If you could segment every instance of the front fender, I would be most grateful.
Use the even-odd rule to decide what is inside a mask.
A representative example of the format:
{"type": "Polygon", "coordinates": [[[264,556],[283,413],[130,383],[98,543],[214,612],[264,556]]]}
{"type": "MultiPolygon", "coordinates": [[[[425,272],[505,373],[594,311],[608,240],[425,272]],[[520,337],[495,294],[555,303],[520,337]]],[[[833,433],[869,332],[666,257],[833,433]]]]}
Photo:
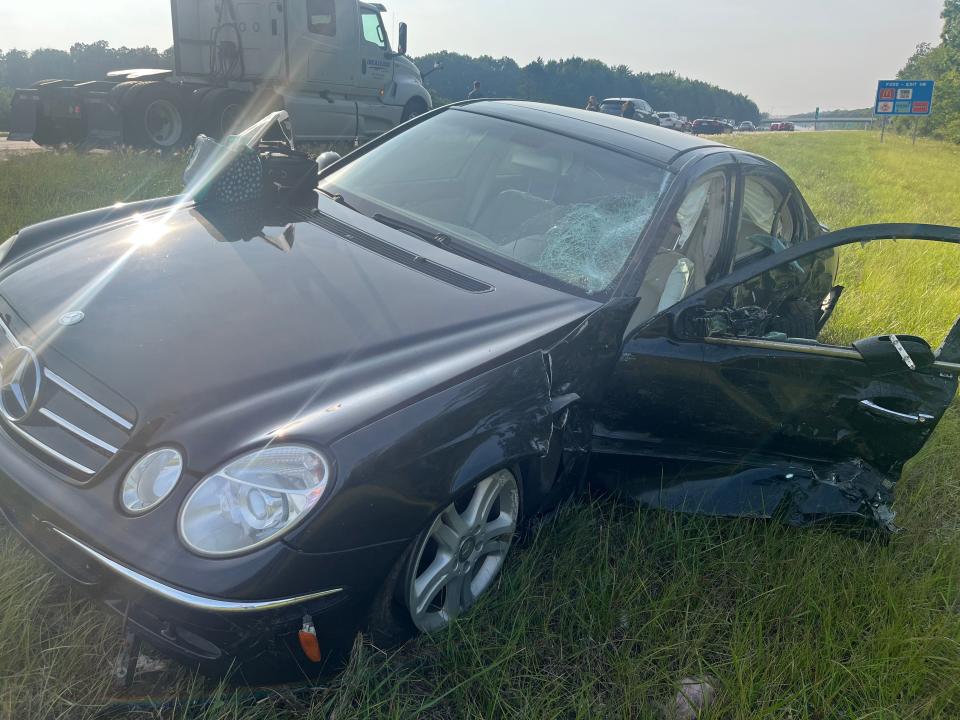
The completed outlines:
{"type": "Polygon", "coordinates": [[[419,98],[423,100],[428,111],[432,106],[432,99],[429,93],[424,86],[411,76],[402,76],[396,78],[396,92],[395,96],[391,98],[391,104],[405,106],[412,98],[419,98]]]}
{"type": "Polygon", "coordinates": [[[538,350],[471,378],[413,404],[336,441],[331,448],[340,472],[331,496],[316,517],[288,537],[288,543],[306,552],[332,551],[413,538],[436,512],[467,486],[496,468],[534,462],[548,455],[555,430],[550,378],[544,354],[538,350]]]}

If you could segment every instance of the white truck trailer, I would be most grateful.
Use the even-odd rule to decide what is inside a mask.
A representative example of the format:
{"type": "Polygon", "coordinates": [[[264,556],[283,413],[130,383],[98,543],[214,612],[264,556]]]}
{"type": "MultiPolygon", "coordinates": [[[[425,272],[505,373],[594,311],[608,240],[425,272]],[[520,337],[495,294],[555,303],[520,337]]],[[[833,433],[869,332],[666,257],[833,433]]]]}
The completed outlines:
{"type": "Polygon", "coordinates": [[[300,141],[364,140],[432,107],[417,66],[406,57],[406,24],[399,24],[398,48],[392,49],[382,17],[384,5],[353,0],[171,0],[175,69],[116,70],[98,81],[44,80],[14,94],[10,139],[50,144],[71,143],[95,145],[123,144],[138,147],[169,149],[189,144],[199,131],[216,138],[276,109],[288,111],[300,141]]]}

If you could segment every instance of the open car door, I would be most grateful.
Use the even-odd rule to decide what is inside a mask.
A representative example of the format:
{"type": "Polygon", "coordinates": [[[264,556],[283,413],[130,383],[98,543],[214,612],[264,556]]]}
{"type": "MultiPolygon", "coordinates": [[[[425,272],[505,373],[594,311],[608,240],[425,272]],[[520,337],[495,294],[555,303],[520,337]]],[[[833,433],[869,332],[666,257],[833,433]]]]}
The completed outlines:
{"type": "MultiPolygon", "coordinates": [[[[842,288],[830,288],[808,325],[810,338],[775,331],[778,309],[791,304],[782,287],[806,285],[810,271],[844,245],[891,239],[960,243],[960,228],[923,225],[887,224],[856,227],[832,233],[752,261],[628,331],[605,401],[597,408],[591,469],[594,481],[655,507],[727,516],[778,517],[793,525],[840,517],[895,530],[890,503],[903,464],[922,448],[956,394],[960,364],[960,320],[935,352],[923,338],[892,334],[864,338],[845,346],[820,343],[815,337],[841,296],[842,288]]],[[[804,326],[792,320],[788,327],[804,326]]]]}

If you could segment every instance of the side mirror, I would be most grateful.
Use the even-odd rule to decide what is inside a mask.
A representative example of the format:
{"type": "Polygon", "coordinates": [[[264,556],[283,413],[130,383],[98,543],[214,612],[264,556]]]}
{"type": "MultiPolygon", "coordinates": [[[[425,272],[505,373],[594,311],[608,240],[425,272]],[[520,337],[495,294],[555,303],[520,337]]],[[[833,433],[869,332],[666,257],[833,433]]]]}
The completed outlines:
{"type": "Polygon", "coordinates": [[[428,70],[424,71],[421,70],[421,77],[425,78],[432,73],[443,69],[444,67],[442,62],[435,62],[432,68],[428,70]]]}
{"type": "Polygon", "coordinates": [[[397,51],[399,55],[407,55],[407,23],[401,22],[398,29],[398,49],[397,51]]]}
{"type": "Polygon", "coordinates": [[[327,151],[318,156],[317,160],[318,172],[322,172],[326,168],[342,158],[339,153],[332,151],[327,151]]]}

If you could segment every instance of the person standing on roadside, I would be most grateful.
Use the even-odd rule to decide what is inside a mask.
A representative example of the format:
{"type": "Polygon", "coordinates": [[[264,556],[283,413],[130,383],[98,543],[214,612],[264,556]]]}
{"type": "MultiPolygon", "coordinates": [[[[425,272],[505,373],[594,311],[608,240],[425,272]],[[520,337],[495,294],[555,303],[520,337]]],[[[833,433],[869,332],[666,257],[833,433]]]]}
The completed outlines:
{"type": "Polygon", "coordinates": [[[588,111],[600,112],[599,104],[596,96],[591,95],[588,99],[585,109],[588,111]]]}
{"type": "Polygon", "coordinates": [[[484,97],[483,93],[481,89],[481,84],[479,80],[475,80],[473,83],[473,88],[468,94],[466,98],[470,100],[482,98],[484,97]]]}

